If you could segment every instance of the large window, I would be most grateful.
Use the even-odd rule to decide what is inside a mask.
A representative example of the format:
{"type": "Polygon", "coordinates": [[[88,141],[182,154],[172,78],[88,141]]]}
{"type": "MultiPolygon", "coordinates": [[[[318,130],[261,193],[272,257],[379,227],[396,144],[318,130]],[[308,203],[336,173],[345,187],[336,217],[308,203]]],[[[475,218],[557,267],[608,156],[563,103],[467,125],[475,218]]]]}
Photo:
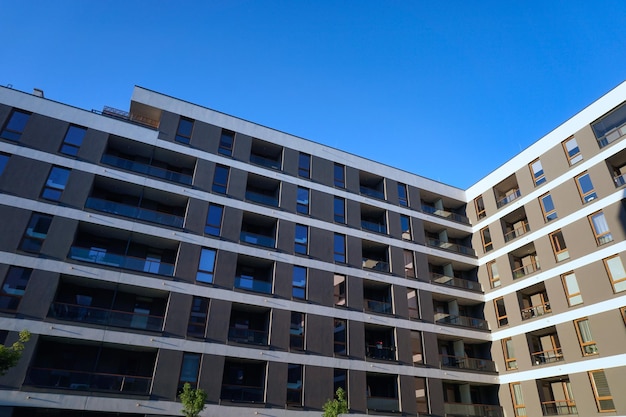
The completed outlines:
{"type": "Polygon", "coordinates": [[[220,139],[218,150],[218,153],[228,156],[232,156],[235,134],[234,132],[228,130],[222,129],[220,139]]]}
{"type": "Polygon", "coordinates": [[[404,215],[400,215],[401,230],[402,234],[402,239],[405,240],[411,241],[412,239],[412,235],[410,217],[404,215]]]}
{"type": "Polygon", "coordinates": [[[24,293],[33,269],[29,269],[15,266],[10,266],[5,277],[4,281],[0,290],[0,311],[6,311],[13,312],[17,311],[20,301],[24,293]]]}
{"type": "Polygon", "coordinates": [[[29,121],[30,114],[14,109],[4,128],[0,133],[0,138],[11,140],[16,142],[20,140],[22,134],[27,122],[29,121]]]}
{"type": "Polygon", "coordinates": [[[334,185],[337,187],[341,188],[345,188],[345,169],[344,165],[339,164],[335,163],[334,166],[334,185]]]}
{"type": "Polygon", "coordinates": [[[593,371],[589,371],[589,375],[591,382],[598,410],[601,412],[608,412],[615,411],[615,407],[604,370],[595,370],[593,371]]]}
{"type": "Polygon", "coordinates": [[[224,208],[220,205],[213,204],[209,204],[206,221],[205,228],[205,234],[215,236],[220,236],[221,232],[221,226],[224,208]]]}
{"type": "Polygon", "coordinates": [[[309,214],[309,209],[310,189],[302,187],[297,187],[297,212],[301,214],[309,214]]]}
{"type": "Polygon", "coordinates": [[[414,252],[410,250],[405,250],[403,251],[404,259],[405,277],[408,278],[415,278],[416,276],[416,271],[414,259],[414,252]]]}
{"type": "Polygon", "coordinates": [[[407,188],[406,184],[398,183],[398,192],[399,204],[402,206],[408,207],[408,197],[407,188]]]}
{"type": "Polygon", "coordinates": [[[334,353],[337,355],[347,355],[347,320],[343,319],[334,319],[334,353]]]}
{"type": "Polygon", "coordinates": [[[286,400],[288,405],[294,406],[298,406],[302,405],[303,381],[303,366],[300,364],[288,364],[287,396],[286,400]]]}
{"type": "Polygon", "coordinates": [[[176,141],[181,143],[188,144],[190,143],[194,122],[192,119],[181,117],[178,125],[177,132],[175,138],[176,141]]]}
{"type": "Polygon", "coordinates": [[[508,324],[508,318],[503,297],[498,297],[500,298],[494,299],[494,304],[498,326],[500,327],[508,324]]]}
{"type": "Polygon", "coordinates": [[[479,220],[485,217],[486,217],[486,213],[482,195],[474,199],[474,203],[477,215],[477,217],[479,220]]]}
{"type": "Polygon", "coordinates": [[[545,221],[548,222],[557,218],[557,214],[555,206],[552,198],[549,193],[545,194],[539,198],[540,203],[544,217],[545,221]]]}
{"type": "Polygon", "coordinates": [[[216,255],[216,251],[212,249],[202,248],[196,280],[199,282],[209,283],[213,283],[213,277],[216,255]]]}
{"type": "Polygon", "coordinates": [[[524,400],[520,383],[510,383],[510,389],[512,397],[515,415],[520,417],[527,416],[526,409],[524,404],[524,400]]]}
{"type": "Polygon", "coordinates": [[[598,246],[614,241],[611,234],[603,212],[599,211],[589,216],[589,220],[598,246]]]}
{"type": "Polygon", "coordinates": [[[574,321],[575,326],[580,345],[584,356],[587,356],[597,354],[598,352],[597,346],[594,340],[590,329],[589,320],[586,318],[582,318],[574,321]]]}
{"type": "Polygon", "coordinates": [[[308,254],[308,226],[297,224],[296,223],[295,230],[294,249],[295,253],[304,254],[308,254]]]}
{"type": "Polygon", "coordinates": [[[54,166],[51,170],[41,194],[41,197],[50,200],[57,201],[59,200],[66,185],[71,171],[68,169],[54,166]]]}
{"type": "Polygon", "coordinates": [[[492,288],[496,288],[500,286],[501,285],[500,280],[500,278],[496,262],[495,260],[487,263],[486,266],[490,282],[491,289],[492,288]]]}
{"type": "Polygon", "coordinates": [[[334,212],[334,221],[338,223],[342,223],[342,224],[346,222],[345,213],[345,199],[340,197],[334,197],[334,204],[333,208],[334,212]]]}
{"type": "Polygon", "coordinates": [[[188,322],[187,333],[189,335],[199,337],[204,337],[207,322],[209,302],[207,298],[193,296],[190,314],[188,322]]]}
{"type": "Polygon", "coordinates": [[[298,175],[301,177],[306,178],[310,178],[311,158],[312,157],[308,154],[304,153],[300,153],[299,155],[298,166],[298,175]]]}
{"type": "Polygon", "coordinates": [[[337,306],[346,306],[346,276],[339,274],[334,274],[334,304],[337,306]]]}
{"type": "Polygon", "coordinates": [[[189,383],[193,389],[197,388],[199,370],[200,368],[201,355],[194,353],[184,353],[181,368],[179,380],[178,389],[180,391],[185,383],[189,383]]]}
{"type": "Polygon", "coordinates": [[[565,153],[570,165],[573,165],[581,161],[583,157],[581,153],[576,140],[574,137],[570,137],[562,143],[565,153]]]}
{"type": "Polygon", "coordinates": [[[574,271],[563,274],[561,277],[568,302],[569,306],[577,305],[582,303],[583,299],[577,281],[574,271]]]}
{"type": "Polygon", "coordinates": [[[20,247],[21,250],[38,253],[41,249],[44,241],[46,238],[52,220],[52,216],[38,213],[33,213],[25,231],[20,247]]]}
{"type": "Polygon", "coordinates": [[[490,251],[494,248],[493,247],[492,239],[490,234],[489,227],[486,227],[482,229],[481,228],[480,232],[483,248],[483,249],[485,253],[490,251]]]}
{"type": "Polygon", "coordinates": [[[306,292],[307,272],[307,268],[293,265],[292,284],[292,297],[299,299],[306,299],[306,292]]]}
{"type": "Polygon", "coordinates": [[[66,133],[65,137],[60,149],[61,153],[72,156],[76,156],[77,155],[86,133],[86,129],[82,127],[71,125],[66,133]]]}
{"type": "Polygon", "coordinates": [[[298,350],[304,350],[304,342],[305,320],[305,314],[298,312],[291,312],[290,337],[290,348],[298,350]]]}
{"type": "Polygon", "coordinates": [[[517,360],[516,357],[513,343],[512,338],[508,337],[501,340],[504,355],[506,370],[513,370],[518,368],[517,360]]]}
{"type": "Polygon", "coordinates": [[[621,259],[619,255],[615,255],[605,259],[603,261],[615,293],[626,290],[626,272],[623,264],[621,259]]]}
{"type": "Polygon", "coordinates": [[[540,160],[538,158],[537,160],[533,161],[529,166],[533,179],[535,186],[537,186],[545,182],[546,182],[545,174],[540,160]]]}
{"type": "Polygon", "coordinates": [[[602,148],[613,142],[626,134],[626,129],[624,125],[626,124],[626,105],[623,104],[596,122],[592,124],[592,129],[598,142],[600,148],[602,148]]]}
{"type": "Polygon", "coordinates": [[[346,240],[345,235],[336,233],[334,235],[334,262],[346,263],[346,240]]]}
{"type": "Polygon", "coordinates": [[[589,175],[587,172],[575,177],[577,187],[583,203],[584,204],[591,201],[596,199],[597,195],[589,175]]]}
{"type": "Polygon", "coordinates": [[[565,260],[570,258],[569,253],[566,246],[561,230],[557,230],[549,235],[554,254],[557,262],[565,260]]]}
{"type": "Polygon", "coordinates": [[[224,166],[220,165],[216,165],[215,169],[212,187],[212,191],[222,194],[226,194],[227,192],[229,172],[229,167],[224,166]]]}

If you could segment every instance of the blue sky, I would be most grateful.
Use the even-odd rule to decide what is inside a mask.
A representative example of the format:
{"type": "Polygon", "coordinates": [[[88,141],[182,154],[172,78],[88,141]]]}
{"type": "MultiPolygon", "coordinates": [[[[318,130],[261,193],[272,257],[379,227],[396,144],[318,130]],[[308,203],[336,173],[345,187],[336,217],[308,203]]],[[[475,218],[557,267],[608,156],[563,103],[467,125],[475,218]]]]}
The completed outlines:
{"type": "Polygon", "coordinates": [[[178,1],[26,1],[0,0],[2,51],[0,84],[31,92],[33,87],[42,88],[48,98],[88,109],[101,109],[104,104],[127,110],[133,85],[142,86],[465,189],[626,79],[626,1],[381,1],[279,1],[241,0],[192,2],[178,1]]]}

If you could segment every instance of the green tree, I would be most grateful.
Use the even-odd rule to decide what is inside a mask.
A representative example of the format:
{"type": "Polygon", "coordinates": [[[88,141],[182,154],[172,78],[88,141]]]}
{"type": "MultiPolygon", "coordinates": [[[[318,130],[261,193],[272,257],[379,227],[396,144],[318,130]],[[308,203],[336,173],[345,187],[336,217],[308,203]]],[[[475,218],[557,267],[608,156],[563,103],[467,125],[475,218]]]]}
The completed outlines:
{"type": "Polygon", "coordinates": [[[323,406],[323,417],[336,417],[341,414],[348,414],[348,404],[346,398],[346,393],[341,387],[336,390],[336,398],[327,401],[323,406]]]}
{"type": "Polygon", "coordinates": [[[21,357],[22,353],[24,349],[24,344],[30,340],[30,332],[26,330],[22,330],[19,334],[19,340],[14,343],[9,347],[0,345],[0,375],[4,375],[8,370],[16,365],[21,357]]]}
{"type": "Polygon", "coordinates": [[[185,417],[198,417],[200,413],[205,409],[205,405],[207,394],[201,389],[193,389],[188,382],[184,384],[183,389],[179,396],[183,405],[183,409],[182,412],[185,417]]]}

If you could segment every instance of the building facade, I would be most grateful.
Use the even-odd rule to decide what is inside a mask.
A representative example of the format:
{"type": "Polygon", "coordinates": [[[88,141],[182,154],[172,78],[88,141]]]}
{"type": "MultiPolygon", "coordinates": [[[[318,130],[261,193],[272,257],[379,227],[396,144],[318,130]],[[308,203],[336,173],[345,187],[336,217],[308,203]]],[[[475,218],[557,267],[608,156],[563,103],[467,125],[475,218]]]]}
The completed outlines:
{"type": "Polygon", "coordinates": [[[102,111],[88,111],[8,88],[0,88],[0,311],[0,341],[10,345],[24,328],[33,334],[19,363],[0,378],[0,416],[180,416],[177,394],[186,381],[208,392],[206,416],[319,416],[323,405],[340,386],[346,390],[351,413],[434,416],[626,415],[626,399],[618,395],[626,382],[626,295],[625,248],[626,86],[625,82],[473,186],[463,190],[136,86],[127,112],[105,107],[102,111]]]}

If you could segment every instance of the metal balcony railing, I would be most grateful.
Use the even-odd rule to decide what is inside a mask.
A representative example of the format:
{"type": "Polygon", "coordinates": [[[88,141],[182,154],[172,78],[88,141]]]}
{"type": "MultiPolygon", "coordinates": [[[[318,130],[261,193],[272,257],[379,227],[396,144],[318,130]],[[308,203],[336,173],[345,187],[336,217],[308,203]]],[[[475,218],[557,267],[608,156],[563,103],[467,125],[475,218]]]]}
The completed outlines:
{"type": "Polygon", "coordinates": [[[473,328],[481,330],[489,330],[488,322],[485,320],[477,318],[451,315],[446,313],[435,313],[435,322],[437,323],[454,325],[473,328]]]}
{"type": "Polygon", "coordinates": [[[234,342],[239,343],[243,343],[261,345],[267,345],[268,341],[268,333],[265,331],[249,329],[245,329],[233,327],[229,327],[228,340],[234,342]]]}
{"type": "Polygon", "coordinates": [[[472,256],[476,256],[476,253],[474,249],[457,244],[443,241],[437,239],[431,238],[427,238],[426,242],[428,246],[434,247],[454,252],[466,255],[472,256]]]}
{"type": "Polygon", "coordinates": [[[548,350],[536,352],[531,352],[532,365],[539,365],[543,364],[559,362],[564,360],[564,355],[563,357],[562,349],[559,347],[552,350],[548,350]]]}
{"type": "Polygon", "coordinates": [[[536,261],[531,263],[517,268],[512,271],[514,280],[515,279],[520,278],[526,275],[528,275],[540,270],[540,266],[538,262],[539,261],[536,261]]]}
{"type": "Polygon", "coordinates": [[[465,216],[452,212],[444,210],[437,209],[434,207],[428,205],[422,204],[421,208],[423,212],[454,221],[465,224],[470,224],[469,219],[465,216]]]}
{"type": "Polygon", "coordinates": [[[174,182],[187,185],[192,185],[192,176],[154,166],[126,159],[111,155],[106,154],[101,157],[101,162],[105,164],[126,170],[174,182]]]}
{"type": "Polygon", "coordinates": [[[528,222],[524,222],[521,227],[516,228],[508,232],[504,235],[505,242],[508,242],[520,236],[521,236],[530,231],[530,227],[528,222]]]}
{"type": "Polygon", "coordinates": [[[470,290],[483,292],[482,285],[478,282],[472,281],[444,275],[430,272],[431,282],[438,284],[446,285],[470,290]]]}
{"type": "Polygon", "coordinates": [[[453,403],[444,403],[444,411],[446,415],[456,416],[487,417],[504,417],[503,407],[495,405],[475,404],[453,403]]]}
{"type": "Polygon", "coordinates": [[[487,372],[496,372],[495,362],[490,360],[485,359],[462,357],[447,355],[440,355],[440,366],[441,368],[445,367],[452,368],[472,370],[487,372]]]}
{"type": "Polygon", "coordinates": [[[525,320],[544,315],[544,314],[551,313],[550,303],[545,303],[547,304],[543,304],[522,309],[521,312],[522,320],[525,320]]]}
{"type": "Polygon", "coordinates": [[[578,414],[577,407],[573,401],[546,401],[541,403],[542,411],[544,416],[561,415],[565,415],[578,414]]]}
{"type": "Polygon", "coordinates": [[[184,220],[183,217],[139,207],[127,205],[103,199],[93,197],[89,197],[86,202],[85,207],[91,209],[101,212],[113,214],[125,217],[178,228],[182,228],[184,220]]]}
{"type": "Polygon", "coordinates": [[[141,329],[152,331],[161,331],[163,324],[163,316],[159,316],[139,313],[123,311],[66,303],[54,302],[50,308],[50,316],[62,320],[81,322],[117,327],[141,329]]]}
{"type": "Polygon", "coordinates": [[[162,275],[173,276],[174,272],[174,265],[149,258],[147,259],[104,252],[82,247],[72,246],[70,249],[69,258],[76,260],[127,269],[136,271],[152,273],[162,275]]]}
{"type": "Polygon", "coordinates": [[[245,231],[241,231],[240,236],[240,241],[243,242],[260,246],[271,248],[275,248],[276,241],[273,237],[245,231]]]}
{"type": "Polygon", "coordinates": [[[597,140],[599,147],[602,148],[619,139],[626,135],[626,122],[608,132],[597,140]]]}
{"type": "Polygon", "coordinates": [[[513,193],[501,198],[497,201],[497,207],[500,208],[509,203],[513,201],[521,196],[521,191],[517,188],[513,193]]]}
{"type": "Polygon", "coordinates": [[[25,384],[34,386],[56,388],[61,388],[80,391],[93,391],[120,392],[128,394],[148,394],[150,390],[152,379],[151,377],[105,373],[89,372],[64,369],[52,368],[30,367],[25,384]]]}

